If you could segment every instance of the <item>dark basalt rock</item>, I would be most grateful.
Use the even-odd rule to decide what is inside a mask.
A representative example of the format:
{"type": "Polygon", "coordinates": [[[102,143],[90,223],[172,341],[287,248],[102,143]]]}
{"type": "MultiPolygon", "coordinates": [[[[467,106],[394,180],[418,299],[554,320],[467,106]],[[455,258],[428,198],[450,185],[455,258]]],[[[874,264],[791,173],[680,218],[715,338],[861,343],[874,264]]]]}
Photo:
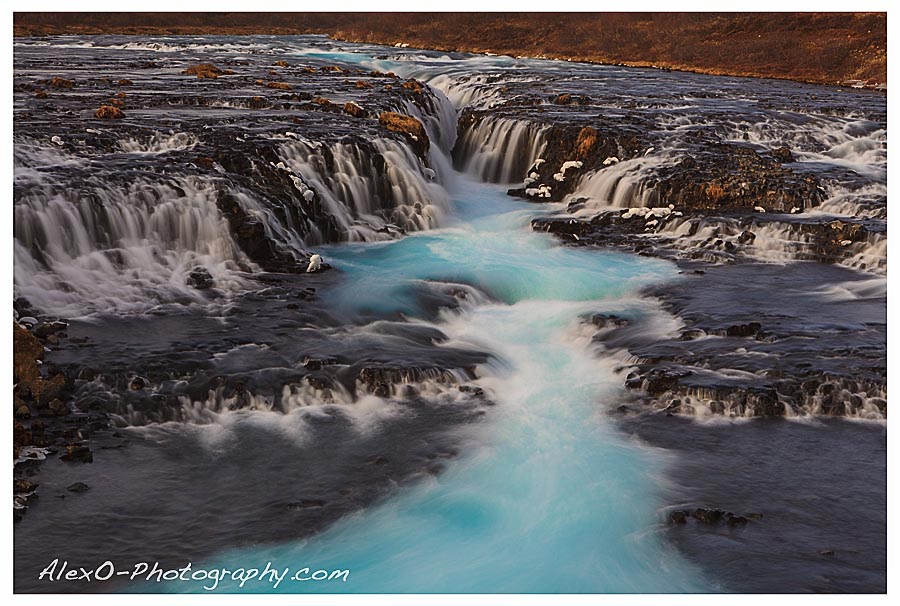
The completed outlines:
{"type": "Polygon", "coordinates": [[[638,373],[632,373],[627,379],[625,385],[630,388],[638,389],[642,389],[650,395],[658,395],[671,390],[678,384],[680,379],[691,375],[692,371],[685,369],[652,368],[644,374],[638,373]]]}
{"type": "Polygon", "coordinates": [[[290,511],[298,511],[323,507],[327,504],[326,501],[319,499],[303,499],[296,501],[283,504],[283,509],[290,511]]]}
{"type": "Polygon", "coordinates": [[[86,492],[91,489],[88,485],[82,482],[77,482],[68,486],[67,489],[68,491],[78,493],[82,493],[86,492]]]}
{"type": "Polygon", "coordinates": [[[762,328],[759,322],[752,322],[745,324],[738,324],[727,327],[725,331],[726,336],[733,337],[751,337],[758,336],[761,332],[762,328]]]}
{"type": "Polygon", "coordinates": [[[717,526],[723,523],[730,528],[735,528],[745,526],[749,523],[751,516],[757,516],[752,519],[758,519],[762,517],[760,514],[748,514],[745,516],[739,515],[719,509],[707,508],[697,508],[692,510],[676,510],[669,513],[668,520],[670,524],[677,525],[682,525],[687,524],[688,520],[692,519],[701,524],[708,526],[717,526]]]}
{"type": "Polygon", "coordinates": [[[210,289],[214,284],[214,280],[209,271],[202,267],[197,267],[192,270],[188,276],[186,281],[187,285],[200,290],[210,289]]]}
{"type": "Polygon", "coordinates": [[[789,148],[785,146],[781,146],[783,147],[776,148],[771,151],[772,156],[782,163],[789,163],[794,162],[794,158],[789,148]]]}
{"type": "Polygon", "coordinates": [[[89,446],[81,444],[71,444],[66,447],[64,452],[60,457],[61,460],[72,462],[91,463],[93,462],[93,455],[89,446]]]}
{"type": "Polygon", "coordinates": [[[612,314],[600,313],[590,315],[590,323],[599,328],[606,328],[613,327],[615,328],[627,326],[631,324],[631,320],[623,317],[612,314]]]}

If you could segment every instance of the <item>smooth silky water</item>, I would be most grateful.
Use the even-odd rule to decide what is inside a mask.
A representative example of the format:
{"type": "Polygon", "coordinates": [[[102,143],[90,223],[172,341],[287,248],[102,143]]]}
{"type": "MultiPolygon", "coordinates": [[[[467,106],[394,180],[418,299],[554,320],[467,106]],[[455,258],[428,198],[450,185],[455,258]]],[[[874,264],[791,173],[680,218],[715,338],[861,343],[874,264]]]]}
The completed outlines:
{"type": "MultiPolygon", "coordinates": [[[[590,337],[580,326],[583,314],[607,310],[628,311],[630,294],[643,284],[674,276],[674,267],[664,262],[615,253],[559,247],[547,235],[532,232],[528,225],[536,207],[509,199],[500,188],[460,179],[452,186],[456,222],[445,229],[412,235],[395,242],[336,246],[322,250],[324,257],[347,275],[343,286],[328,294],[334,305],[363,314],[403,314],[415,322],[418,312],[409,284],[424,280],[466,283],[486,291],[492,298],[443,314],[439,326],[455,342],[474,344],[493,352],[497,361],[479,369],[479,383],[496,403],[485,419],[462,435],[463,454],[436,477],[430,476],[376,506],[349,517],[308,540],[274,546],[237,549],[195,564],[195,568],[264,568],[267,561],[276,567],[351,570],[347,582],[282,582],[278,588],[262,583],[221,582],[216,591],[339,592],[370,593],[417,592],[701,592],[715,588],[660,538],[659,491],[666,457],[619,434],[605,415],[620,395],[621,378],[615,375],[616,360],[589,355],[590,337]]],[[[206,581],[144,586],[149,591],[202,591],[206,581]]]]}

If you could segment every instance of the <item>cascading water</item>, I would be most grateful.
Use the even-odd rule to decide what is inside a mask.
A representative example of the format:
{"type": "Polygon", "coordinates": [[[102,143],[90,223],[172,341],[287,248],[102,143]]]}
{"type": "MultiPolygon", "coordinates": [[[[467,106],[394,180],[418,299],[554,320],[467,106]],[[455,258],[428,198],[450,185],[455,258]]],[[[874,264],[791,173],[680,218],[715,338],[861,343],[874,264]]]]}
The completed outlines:
{"type": "MultiPolygon", "coordinates": [[[[661,469],[659,454],[623,439],[606,419],[607,407],[618,398],[621,382],[615,358],[600,360],[589,355],[590,339],[582,336],[580,317],[590,312],[629,309],[627,295],[641,284],[671,273],[667,264],[620,255],[559,248],[546,236],[528,230],[529,209],[493,189],[463,181],[455,193],[457,225],[439,231],[412,235],[398,242],[328,248],[325,252],[349,277],[346,287],[331,293],[332,305],[389,313],[398,307],[415,316],[415,305],[402,297],[410,281],[448,281],[483,285],[499,303],[480,302],[446,314],[438,326],[456,344],[474,345],[494,352],[498,361],[480,367],[477,383],[499,404],[486,426],[467,430],[458,437],[470,444],[469,453],[438,478],[424,482],[384,504],[344,520],[330,530],[307,541],[261,549],[238,549],[203,564],[210,567],[264,566],[265,561],[352,570],[348,581],[323,589],[344,592],[619,592],[698,591],[710,589],[708,582],[667,547],[654,530],[658,522],[656,484],[661,469]]],[[[294,592],[298,587],[286,582],[277,591],[294,592]]],[[[302,591],[320,591],[322,587],[302,587],[302,591]]],[[[236,590],[225,582],[218,590],[236,590]]],[[[183,582],[170,589],[185,591],[183,582]]],[[[189,589],[203,591],[199,582],[189,589]]]]}
{"type": "Polygon", "coordinates": [[[465,129],[458,141],[454,151],[457,167],[464,172],[475,176],[482,180],[495,183],[510,183],[520,180],[527,170],[539,156],[545,144],[542,138],[543,127],[527,120],[499,118],[489,118],[482,121],[476,126],[465,129]]]}

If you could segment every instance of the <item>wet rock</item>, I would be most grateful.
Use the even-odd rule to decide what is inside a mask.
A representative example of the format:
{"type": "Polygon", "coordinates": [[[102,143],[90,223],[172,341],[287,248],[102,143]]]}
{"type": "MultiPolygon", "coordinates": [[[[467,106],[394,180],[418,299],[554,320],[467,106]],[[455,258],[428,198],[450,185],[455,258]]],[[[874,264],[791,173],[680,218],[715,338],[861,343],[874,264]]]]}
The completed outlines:
{"type": "Polygon", "coordinates": [[[65,447],[65,451],[60,457],[61,460],[70,462],[93,463],[93,455],[91,449],[87,445],[79,444],[70,444],[65,447]]]}
{"type": "Polygon", "coordinates": [[[738,324],[727,327],[725,331],[727,337],[751,337],[759,335],[762,329],[760,323],[756,322],[751,322],[746,324],[738,324]]]}
{"type": "Polygon", "coordinates": [[[679,380],[692,374],[691,370],[683,369],[654,368],[643,374],[633,373],[626,381],[626,386],[630,388],[642,389],[650,395],[659,395],[673,389],[678,385],[679,380]]]}
{"type": "Polygon", "coordinates": [[[103,105],[95,112],[94,116],[99,119],[121,119],[125,117],[124,112],[120,108],[113,105],[103,105]]]}
{"type": "Polygon", "coordinates": [[[747,525],[749,521],[747,517],[734,514],[730,512],[726,516],[726,525],[731,528],[747,525]]]}
{"type": "Polygon", "coordinates": [[[321,499],[303,499],[283,504],[283,508],[290,511],[295,511],[311,509],[324,507],[327,503],[321,499]]]}
{"type": "Polygon", "coordinates": [[[202,63],[190,67],[181,72],[183,75],[192,75],[202,79],[215,79],[222,75],[229,75],[235,73],[231,71],[219,68],[211,63],[202,63]]]}
{"type": "Polygon", "coordinates": [[[343,107],[344,112],[352,116],[359,118],[366,118],[368,115],[368,111],[362,108],[355,103],[351,102],[347,102],[343,107]]]}
{"type": "Polygon", "coordinates": [[[599,328],[616,327],[622,327],[630,325],[631,321],[626,318],[612,314],[601,313],[597,313],[590,316],[590,322],[595,326],[599,328]]]}
{"type": "Polygon", "coordinates": [[[772,150],[772,156],[782,163],[789,163],[794,162],[794,158],[789,148],[785,146],[781,146],[783,147],[776,148],[772,150]]]}
{"type": "Polygon", "coordinates": [[[292,86],[285,82],[270,82],[266,83],[266,88],[281,90],[292,90],[292,86]]]}
{"type": "Polygon", "coordinates": [[[414,79],[410,79],[402,84],[402,88],[411,91],[415,94],[422,94],[424,90],[422,83],[414,79]]]}
{"type": "Polygon", "coordinates": [[[414,140],[415,146],[420,155],[424,155],[428,151],[429,144],[428,137],[424,127],[418,119],[408,115],[392,112],[382,112],[379,116],[379,123],[389,131],[401,133],[408,135],[414,140]]]}
{"type": "Polygon", "coordinates": [[[366,388],[370,392],[385,398],[390,395],[390,386],[403,384],[418,383],[429,380],[447,384],[455,384],[457,380],[454,374],[448,370],[433,366],[368,366],[360,369],[357,378],[366,388]]]}
{"type": "Polygon", "coordinates": [[[67,491],[78,493],[82,493],[86,492],[91,489],[88,485],[82,482],[75,482],[67,487],[67,491]]]}
{"type": "Polygon", "coordinates": [[[13,458],[17,458],[21,449],[27,446],[31,446],[33,443],[33,437],[31,432],[27,430],[25,426],[18,421],[14,421],[13,434],[13,458]]]}
{"type": "Polygon", "coordinates": [[[33,331],[34,336],[39,339],[45,339],[50,336],[64,331],[68,328],[68,324],[66,322],[58,321],[53,321],[51,322],[44,322],[37,326],[33,331]]]}
{"type": "Polygon", "coordinates": [[[117,83],[118,86],[132,86],[133,84],[132,80],[126,79],[119,79],[117,83]]]}
{"type": "Polygon", "coordinates": [[[303,364],[306,369],[315,371],[320,370],[324,367],[339,364],[340,362],[336,357],[304,357],[303,364]]]}
{"type": "Polygon", "coordinates": [[[25,494],[34,492],[37,488],[40,485],[24,479],[14,479],[14,494],[25,494]]]}
{"type": "Polygon", "coordinates": [[[673,524],[686,524],[688,516],[685,511],[678,510],[670,513],[669,518],[669,522],[673,524]]]}
{"type": "Polygon", "coordinates": [[[138,376],[134,376],[129,383],[129,389],[132,391],[138,391],[144,389],[149,386],[149,382],[146,378],[138,376]]]}
{"type": "Polygon", "coordinates": [[[690,513],[691,517],[697,520],[698,522],[709,525],[714,525],[720,522],[725,516],[725,511],[718,509],[697,508],[690,513]]]}
{"type": "Polygon", "coordinates": [[[752,244],[756,238],[756,234],[749,230],[744,230],[738,237],[738,242],[742,244],[752,244]]]}
{"type": "Polygon", "coordinates": [[[196,267],[189,274],[186,281],[187,285],[199,290],[203,290],[211,288],[214,286],[214,279],[207,269],[200,267],[196,267]]]}
{"type": "Polygon", "coordinates": [[[73,80],[71,80],[59,77],[55,77],[51,79],[43,82],[48,86],[53,88],[62,89],[69,89],[73,88],[74,84],[73,80]]]}
{"type": "Polygon", "coordinates": [[[61,416],[69,414],[70,410],[66,403],[59,399],[53,399],[49,404],[48,408],[50,413],[56,415],[61,416]]]}

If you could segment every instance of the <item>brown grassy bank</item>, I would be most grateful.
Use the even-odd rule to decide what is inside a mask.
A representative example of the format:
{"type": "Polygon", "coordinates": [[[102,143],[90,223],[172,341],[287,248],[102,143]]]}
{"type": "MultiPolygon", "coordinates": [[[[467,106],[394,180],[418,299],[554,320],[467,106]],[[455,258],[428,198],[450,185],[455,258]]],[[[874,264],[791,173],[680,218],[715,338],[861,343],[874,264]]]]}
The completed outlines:
{"type": "Polygon", "coordinates": [[[15,13],[13,35],[92,34],[278,34],[323,33],[339,39],[385,44],[405,43],[414,47],[570,59],[591,62],[661,67],[715,74],[781,78],[830,84],[860,81],[870,86],[887,82],[887,26],[885,13],[366,13],[15,13]]]}

